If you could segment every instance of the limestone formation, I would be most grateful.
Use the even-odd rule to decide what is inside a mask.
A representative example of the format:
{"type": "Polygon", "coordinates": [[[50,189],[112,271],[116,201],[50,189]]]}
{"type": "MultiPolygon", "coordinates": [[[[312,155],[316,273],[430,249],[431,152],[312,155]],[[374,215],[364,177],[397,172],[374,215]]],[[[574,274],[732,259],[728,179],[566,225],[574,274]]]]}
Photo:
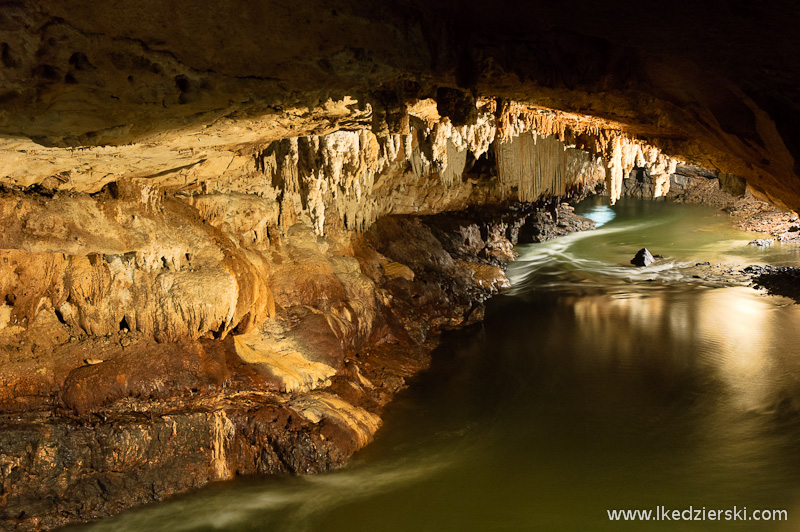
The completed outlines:
{"type": "Polygon", "coordinates": [[[323,471],[339,465],[354,451],[369,442],[380,425],[380,409],[404,383],[404,379],[425,367],[438,330],[480,320],[483,300],[508,285],[502,266],[514,256],[512,248],[524,228],[538,227],[537,235],[554,234],[555,223],[538,215],[534,203],[483,211],[476,206],[488,197],[517,200],[499,180],[480,173],[444,185],[435,165],[418,175],[399,149],[389,162],[390,142],[373,140],[364,132],[288,140],[272,146],[251,182],[266,181],[277,191],[270,196],[246,192],[170,194],[134,180],[119,181],[96,194],[7,191],[2,196],[4,232],[0,282],[4,297],[0,315],[0,401],[4,468],[0,471],[4,501],[3,519],[21,529],[45,528],[116,512],[133,504],[239,474],[323,471]],[[398,177],[417,189],[426,213],[473,204],[462,216],[390,214],[403,207],[375,196],[373,185],[398,177]],[[102,460],[71,462],[58,453],[73,453],[72,446],[89,446],[102,460]],[[319,203],[310,201],[313,180],[331,184],[317,189],[319,203]],[[182,446],[197,446],[199,454],[187,459],[182,446]],[[384,149],[382,158],[360,146],[384,149]],[[347,211],[348,201],[362,208],[347,211]],[[168,456],[176,466],[163,467],[168,456]]]}
{"type": "Polygon", "coordinates": [[[333,2],[127,1],[92,4],[35,0],[8,3],[0,9],[0,420],[0,520],[11,529],[38,530],[115,513],[130,506],[239,474],[325,471],[339,466],[379,430],[381,409],[411,376],[426,367],[439,330],[479,322],[486,298],[509,284],[503,270],[516,242],[537,242],[593,226],[560,203],[590,194],[604,194],[612,204],[625,194],[653,198],[691,194],[694,178],[789,208],[800,208],[796,122],[800,70],[792,44],[794,6],[751,9],[762,25],[731,39],[725,25],[739,21],[738,4],[724,13],[696,1],[678,10],[663,3],[635,9],[622,2],[580,2],[565,12],[545,2],[501,2],[490,9],[482,2],[333,2]],[[655,18],[681,33],[650,31],[645,39],[630,28],[653,28],[655,18]],[[734,47],[737,61],[722,60],[719,51],[734,47]]]}

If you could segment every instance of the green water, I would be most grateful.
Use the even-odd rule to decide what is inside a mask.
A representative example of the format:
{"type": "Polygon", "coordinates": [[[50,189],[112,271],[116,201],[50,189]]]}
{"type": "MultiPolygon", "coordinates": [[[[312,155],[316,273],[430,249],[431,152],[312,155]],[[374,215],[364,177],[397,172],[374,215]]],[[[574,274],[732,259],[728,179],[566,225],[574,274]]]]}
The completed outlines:
{"type": "Polygon", "coordinates": [[[700,261],[800,265],[800,255],[792,248],[756,248],[745,245],[756,236],[735,230],[727,218],[710,209],[654,202],[626,201],[613,208],[585,202],[577,210],[607,222],[595,230],[542,244],[519,247],[520,259],[508,269],[513,288],[490,302],[483,325],[446,335],[434,358],[433,367],[392,403],[374,443],[358,453],[347,467],[333,474],[305,477],[254,479],[213,485],[201,491],[78,528],[87,531],[460,531],[609,531],[800,530],[800,308],[784,299],[763,295],[749,288],[707,288],[681,272],[680,266],[700,261]],[[608,509],[646,509],[658,506],[674,509],[786,509],[789,519],[781,524],[746,521],[611,522],[608,509]],[[643,245],[665,257],[647,269],[632,268],[627,262],[643,245]]]}

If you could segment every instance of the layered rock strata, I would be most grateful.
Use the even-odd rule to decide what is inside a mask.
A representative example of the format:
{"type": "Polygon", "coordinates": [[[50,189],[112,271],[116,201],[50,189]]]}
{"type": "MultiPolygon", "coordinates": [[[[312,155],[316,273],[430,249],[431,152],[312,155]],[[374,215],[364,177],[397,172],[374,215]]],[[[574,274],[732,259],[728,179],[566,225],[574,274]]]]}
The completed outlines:
{"type": "Polygon", "coordinates": [[[550,109],[617,122],[626,133],[690,162],[745,177],[756,190],[792,209],[800,206],[798,115],[800,65],[796,56],[798,7],[788,2],[737,3],[651,2],[633,8],[626,2],[611,0],[600,3],[581,0],[567,9],[551,2],[504,0],[492,9],[478,1],[414,0],[399,3],[332,1],[246,3],[216,0],[148,2],[125,0],[90,9],[81,1],[34,0],[4,4],[0,20],[0,60],[4,69],[0,87],[0,166],[7,183],[71,182],[71,187],[97,188],[122,176],[161,176],[192,173],[237,175],[230,147],[334,131],[319,115],[320,105],[328,117],[349,128],[350,113],[339,105],[323,105],[352,95],[351,109],[361,112],[375,134],[407,132],[406,103],[435,97],[442,113],[459,126],[475,121],[474,101],[480,96],[532,102],[550,109]]]}

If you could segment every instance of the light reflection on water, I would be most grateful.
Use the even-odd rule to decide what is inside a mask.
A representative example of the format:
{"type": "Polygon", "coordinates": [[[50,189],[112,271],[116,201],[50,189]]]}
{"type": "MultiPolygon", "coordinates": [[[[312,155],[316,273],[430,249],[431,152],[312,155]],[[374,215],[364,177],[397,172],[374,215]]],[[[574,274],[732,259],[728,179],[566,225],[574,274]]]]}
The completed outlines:
{"type": "Polygon", "coordinates": [[[745,245],[753,236],[735,230],[712,210],[643,202],[622,202],[601,229],[533,246],[520,246],[521,258],[509,270],[513,290],[492,300],[483,326],[447,335],[436,353],[433,368],[393,403],[375,442],[359,453],[347,467],[330,475],[252,480],[221,484],[79,529],[97,531],[460,531],[507,530],[553,531],[800,530],[800,310],[783,299],[764,296],[747,287],[713,289],[690,283],[676,267],[697,261],[798,264],[796,252],[786,247],[763,251],[745,245]],[[605,509],[657,507],[788,508],[789,523],[609,523],[605,509]],[[626,263],[644,245],[665,257],[651,268],[638,269],[626,263]],[[714,223],[715,233],[703,230],[714,223]]]}
{"type": "Polygon", "coordinates": [[[615,218],[616,214],[613,208],[606,204],[598,204],[586,210],[582,213],[583,216],[592,220],[595,222],[595,227],[599,228],[615,218]]]}

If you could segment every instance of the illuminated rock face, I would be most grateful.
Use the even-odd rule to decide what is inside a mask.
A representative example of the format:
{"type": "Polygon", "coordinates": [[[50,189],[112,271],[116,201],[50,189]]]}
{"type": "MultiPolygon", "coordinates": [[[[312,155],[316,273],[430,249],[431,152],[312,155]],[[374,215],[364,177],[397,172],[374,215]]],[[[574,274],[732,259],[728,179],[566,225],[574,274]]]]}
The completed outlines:
{"type": "Polygon", "coordinates": [[[447,119],[431,118],[430,127],[421,121],[406,134],[375,135],[367,129],[272,141],[249,157],[249,170],[236,180],[212,180],[180,191],[140,178],[119,179],[95,193],[47,189],[4,191],[0,200],[3,227],[0,273],[0,357],[2,445],[9,467],[2,470],[6,520],[23,528],[46,527],[109,514],[146,500],[238,474],[323,471],[341,465],[355,450],[368,443],[380,425],[381,408],[404,384],[404,379],[425,368],[438,330],[481,320],[483,300],[509,284],[501,266],[511,258],[521,228],[541,236],[589,228],[591,224],[563,211],[559,223],[527,202],[602,190],[607,178],[602,156],[567,147],[553,135],[525,129],[505,143],[498,139],[493,114],[484,111],[477,125],[454,127],[447,119]],[[95,449],[98,459],[70,461],[74,447],[95,449]],[[518,169],[532,163],[544,169],[532,183],[518,169]],[[513,147],[519,138],[526,138],[522,151],[513,147]],[[190,456],[183,450],[187,445],[200,449],[190,456]],[[73,497],[60,497],[65,485],[73,497]]]}
{"type": "Polygon", "coordinates": [[[378,136],[365,129],[274,141],[249,157],[248,170],[235,180],[203,181],[176,192],[169,184],[158,188],[145,178],[123,179],[92,195],[53,189],[43,194],[9,190],[0,201],[2,208],[4,262],[0,267],[8,317],[3,327],[9,331],[33,322],[42,310],[56,315],[59,321],[89,336],[104,336],[126,328],[163,342],[212,336],[223,340],[232,330],[242,334],[275,317],[276,306],[318,305],[320,299],[348,299],[360,289],[371,299],[374,289],[341,284],[349,271],[360,271],[349,247],[382,216],[397,214],[430,214],[510,201],[534,202],[542,198],[598,189],[620,178],[624,164],[632,168],[636,158],[643,159],[640,145],[634,144],[636,156],[620,162],[620,136],[606,143],[610,161],[605,164],[602,147],[598,155],[567,146],[556,138],[570,132],[519,128],[504,141],[498,139],[494,115],[485,111],[476,125],[455,127],[445,118],[411,129],[410,133],[378,136]],[[343,260],[332,263],[326,250],[334,244],[343,260]],[[313,286],[315,275],[336,280],[313,286]],[[302,272],[310,270],[314,275],[303,285],[302,272]]]}
{"type": "MultiPolygon", "coordinates": [[[[753,188],[790,207],[800,207],[797,124],[800,78],[795,27],[800,7],[781,3],[707,5],[695,2],[630,4],[615,0],[600,3],[582,0],[568,9],[547,2],[503,0],[493,10],[478,2],[444,0],[403,2],[307,2],[300,6],[277,1],[242,7],[239,2],[200,0],[188,6],[183,2],[120,2],[87,10],[81,2],[38,0],[5,6],[0,23],[3,71],[0,123],[4,137],[0,150],[3,184],[56,186],[89,191],[122,177],[145,176],[180,187],[188,183],[241,176],[250,156],[275,139],[357,129],[366,122],[374,132],[408,133],[405,105],[426,98],[438,98],[440,110],[458,126],[475,121],[478,115],[471,106],[479,96],[526,102],[575,114],[614,122],[627,134],[644,139],[668,154],[746,178],[753,188]],[[359,101],[335,105],[347,95],[359,101]]],[[[631,156],[622,144],[621,162],[631,156]]]]}
{"type": "MultiPolygon", "coordinates": [[[[569,213],[547,214],[563,198],[603,191],[612,202],[631,189],[632,175],[648,177],[636,194],[665,196],[678,162],[712,166],[747,179],[750,187],[789,207],[800,207],[795,138],[785,124],[799,98],[785,102],[769,83],[791,85],[796,71],[732,78],[738,67],[691,51],[632,46],[622,31],[598,37],[604,21],[565,17],[548,7],[504,2],[490,13],[476,3],[325,3],[238,5],[221,2],[121,2],[92,6],[42,0],[5,6],[0,14],[3,71],[0,100],[0,418],[0,517],[23,528],[46,527],[112,513],[132,504],[238,474],[325,470],[339,465],[378,430],[381,408],[411,375],[425,367],[438,330],[480,320],[483,300],[507,284],[502,268],[519,234],[547,237],[589,227],[569,213]],[[64,458],[78,449],[96,449],[91,460],[64,458]],[[536,25],[545,16],[569,34],[536,25]],[[34,491],[47,502],[33,509],[34,491]]],[[[744,65],[761,66],[757,50],[740,57],[744,65]]],[[[633,24],[650,14],[628,13],[633,24]]]]}

